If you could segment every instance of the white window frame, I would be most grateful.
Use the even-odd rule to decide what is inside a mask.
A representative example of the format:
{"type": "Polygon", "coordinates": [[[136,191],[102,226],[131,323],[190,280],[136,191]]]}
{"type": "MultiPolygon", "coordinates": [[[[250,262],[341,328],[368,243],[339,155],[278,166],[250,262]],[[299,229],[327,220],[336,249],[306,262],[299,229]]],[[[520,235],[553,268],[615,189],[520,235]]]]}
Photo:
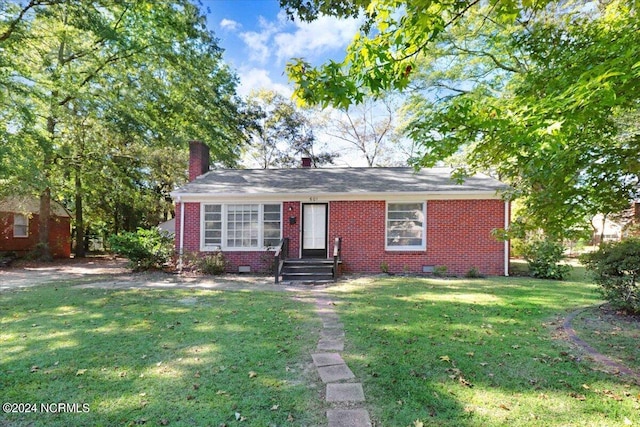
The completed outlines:
{"type": "Polygon", "coordinates": [[[13,238],[29,238],[29,217],[26,215],[18,213],[14,213],[13,220],[13,238]],[[16,219],[18,218],[22,218],[25,223],[17,224],[16,219]],[[18,228],[16,227],[24,228],[24,234],[16,232],[18,228]]]}
{"type": "Polygon", "coordinates": [[[390,251],[426,251],[426,238],[427,218],[426,214],[427,206],[427,202],[423,200],[424,201],[387,201],[385,208],[385,232],[384,236],[385,242],[385,250],[390,251]],[[422,241],[421,245],[390,246],[388,245],[389,233],[389,204],[422,204],[422,210],[423,220],[422,229],[422,233],[421,237],[422,241]]]}
{"type": "Polygon", "coordinates": [[[200,250],[204,252],[221,251],[241,252],[256,251],[265,251],[273,248],[264,245],[264,233],[265,229],[264,224],[264,209],[265,205],[275,205],[279,206],[280,222],[280,226],[279,231],[281,240],[283,233],[283,204],[280,202],[262,202],[214,203],[203,203],[201,205],[200,234],[200,250]],[[231,247],[227,245],[228,237],[228,216],[229,206],[237,206],[240,205],[258,205],[258,245],[254,247],[231,247]],[[210,205],[217,205],[221,207],[221,223],[222,221],[221,245],[205,245],[205,207],[210,205]]]}

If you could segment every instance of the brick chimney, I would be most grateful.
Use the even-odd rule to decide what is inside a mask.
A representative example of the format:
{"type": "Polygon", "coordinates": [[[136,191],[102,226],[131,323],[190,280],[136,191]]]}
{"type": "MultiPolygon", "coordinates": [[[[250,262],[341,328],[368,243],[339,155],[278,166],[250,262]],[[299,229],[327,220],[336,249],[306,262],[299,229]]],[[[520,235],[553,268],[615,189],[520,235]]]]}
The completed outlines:
{"type": "Polygon", "coordinates": [[[302,157],[302,167],[305,168],[311,168],[312,166],[312,159],[309,157],[302,157]]]}
{"type": "Polygon", "coordinates": [[[209,147],[201,141],[190,141],[189,162],[189,181],[192,181],[199,176],[209,171],[209,164],[210,160],[209,153],[209,147]]]}

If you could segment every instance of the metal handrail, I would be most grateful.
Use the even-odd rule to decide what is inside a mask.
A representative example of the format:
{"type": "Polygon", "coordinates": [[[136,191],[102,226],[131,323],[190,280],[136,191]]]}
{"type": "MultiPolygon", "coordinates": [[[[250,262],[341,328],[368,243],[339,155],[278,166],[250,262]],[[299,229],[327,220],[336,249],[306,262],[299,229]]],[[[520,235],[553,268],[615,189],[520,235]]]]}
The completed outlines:
{"type": "Polygon", "coordinates": [[[285,260],[288,258],[289,250],[289,238],[283,238],[280,242],[275,251],[274,255],[275,283],[278,284],[280,279],[280,277],[285,260]]]}
{"type": "Polygon", "coordinates": [[[341,254],[342,238],[340,237],[336,237],[334,241],[333,260],[333,280],[336,281],[338,277],[338,272],[339,262],[341,259],[341,254]]]}

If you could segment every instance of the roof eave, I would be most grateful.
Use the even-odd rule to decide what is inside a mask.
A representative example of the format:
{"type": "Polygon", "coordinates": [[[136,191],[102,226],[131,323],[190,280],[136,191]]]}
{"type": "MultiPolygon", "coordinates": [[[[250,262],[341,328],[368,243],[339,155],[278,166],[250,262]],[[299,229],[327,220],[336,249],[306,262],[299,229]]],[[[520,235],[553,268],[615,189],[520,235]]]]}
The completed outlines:
{"type": "Polygon", "coordinates": [[[505,189],[487,190],[438,191],[412,192],[404,192],[400,193],[384,192],[340,193],[193,193],[173,192],[169,194],[177,202],[212,202],[217,201],[224,202],[241,200],[256,201],[303,201],[314,202],[366,200],[443,200],[502,199],[501,193],[505,189]]]}

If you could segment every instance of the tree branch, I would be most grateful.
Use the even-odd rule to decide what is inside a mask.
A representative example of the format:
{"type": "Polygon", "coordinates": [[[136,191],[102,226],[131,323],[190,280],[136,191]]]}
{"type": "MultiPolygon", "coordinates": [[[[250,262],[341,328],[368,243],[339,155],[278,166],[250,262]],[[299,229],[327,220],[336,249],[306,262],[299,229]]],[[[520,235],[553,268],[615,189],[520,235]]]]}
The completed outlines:
{"type": "Polygon", "coordinates": [[[20,12],[17,18],[12,21],[6,31],[0,35],[0,42],[3,42],[9,38],[16,29],[19,23],[21,22],[28,11],[38,6],[51,5],[59,3],[58,0],[45,1],[35,0],[31,0],[20,12]]]}

